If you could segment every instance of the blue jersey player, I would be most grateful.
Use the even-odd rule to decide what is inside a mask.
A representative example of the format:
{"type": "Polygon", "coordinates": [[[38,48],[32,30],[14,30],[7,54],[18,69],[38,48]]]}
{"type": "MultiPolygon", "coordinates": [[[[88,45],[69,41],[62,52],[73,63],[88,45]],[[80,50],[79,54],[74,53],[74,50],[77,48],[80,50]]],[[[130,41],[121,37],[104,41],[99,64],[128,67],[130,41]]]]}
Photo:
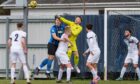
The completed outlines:
{"type": "Polygon", "coordinates": [[[35,74],[37,74],[37,76],[41,68],[42,69],[46,64],[47,66],[46,74],[47,78],[50,78],[50,71],[53,60],[55,56],[55,53],[57,49],[59,41],[62,41],[61,37],[64,32],[64,27],[65,29],[64,25],[62,25],[60,20],[57,18],[55,18],[55,25],[52,26],[50,30],[50,35],[51,33],[50,37],[51,36],[49,41],[48,44],[48,58],[44,59],[41,63],[40,66],[37,67],[35,71],[35,74]]]}

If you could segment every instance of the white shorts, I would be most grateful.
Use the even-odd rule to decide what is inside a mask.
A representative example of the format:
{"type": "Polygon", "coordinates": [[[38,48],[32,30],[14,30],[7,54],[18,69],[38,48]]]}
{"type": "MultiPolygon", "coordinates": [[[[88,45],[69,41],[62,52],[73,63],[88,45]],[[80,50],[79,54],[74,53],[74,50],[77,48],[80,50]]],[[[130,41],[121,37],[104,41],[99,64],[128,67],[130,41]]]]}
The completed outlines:
{"type": "Polygon", "coordinates": [[[21,63],[26,63],[25,55],[23,51],[24,50],[12,50],[10,53],[10,59],[12,63],[16,63],[17,62],[17,58],[21,63]]]}
{"type": "Polygon", "coordinates": [[[56,51],[56,56],[58,60],[58,64],[60,65],[61,64],[69,64],[70,62],[70,61],[66,52],[60,51],[56,51]]]}
{"type": "Polygon", "coordinates": [[[95,55],[89,54],[87,61],[88,62],[93,64],[94,63],[98,63],[100,56],[100,52],[101,54],[100,50],[96,50],[98,51],[93,51],[93,54],[95,55]]]}
{"type": "Polygon", "coordinates": [[[138,62],[139,58],[138,53],[128,53],[125,59],[125,62],[123,63],[129,63],[138,64],[138,62]]]}

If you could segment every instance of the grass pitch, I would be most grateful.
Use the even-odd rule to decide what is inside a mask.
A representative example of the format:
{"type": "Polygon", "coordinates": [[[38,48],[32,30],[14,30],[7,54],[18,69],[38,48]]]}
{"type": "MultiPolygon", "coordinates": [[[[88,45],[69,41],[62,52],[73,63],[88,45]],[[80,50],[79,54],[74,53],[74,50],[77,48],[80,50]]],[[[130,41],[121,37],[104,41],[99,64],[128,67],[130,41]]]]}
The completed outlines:
{"type": "MultiPolygon", "coordinates": [[[[140,84],[140,81],[100,81],[99,84],[140,84]]],[[[64,79],[63,82],[65,83],[56,83],[56,81],[54,80],[32,80],[32,82],[31,80],[32,84],[67,84],[64,79]]],[[[90,80],[72,80],[72,83],[70,84],[90,84],[90,80]]],[[[10,84],[10,80],[0,80],[0,84],[10,84]]],[[[26,84],[26,81],[24,80],[18,80],[17,79],[16,84],[26,84]]]]}

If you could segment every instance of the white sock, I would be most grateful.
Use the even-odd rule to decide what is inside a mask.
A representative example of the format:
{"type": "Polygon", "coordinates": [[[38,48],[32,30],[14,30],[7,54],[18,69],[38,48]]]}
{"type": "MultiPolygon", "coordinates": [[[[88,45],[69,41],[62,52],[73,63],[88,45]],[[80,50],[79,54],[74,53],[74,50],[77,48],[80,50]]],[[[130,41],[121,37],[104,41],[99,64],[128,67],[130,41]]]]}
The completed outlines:
{"type": "Polygon", "coordinates": [[[126,67],[123,67],[121,71],[120,78],[124,78],[123,77],[126,71],[126,67]]]}
{"type": "Polygon", "coordinates": [[[61,69],[59,69],[58,80],[61,80],[63,73],[63,69],[59,68],[61,69]]]}
{"type": "Polygon", "coordinates": [[[140,70],[137,66],[136,71],[136,72],[138,76],[139,79],[140,77],[140,70]]]}
{"type": "Polygon", "coordinates": [[[71,75],[71,68],[67,68],[67,81],[70,81],[71,75]]]}
{"type": "Polygon", "coordinates": [[[15,75],[15,68],[11,68],[11,79],[14,79],[15,75]]]}
{"type": "Polygon", "coordinates": [[[30,79],[29,75],[29,71],[26,65],[23,65],[23,69],[24,71],[25,77],[27,80],[27,82],[30,82],[29,77],[30,79]]]}
{"type": "Polygon", "coordinates": [[[14,77],[15,79],[16,77],[16,71],[14,77]]]}
{"type": "Polygon", "coordinates": [[[39,65],[38,67],[39,71],[41,68],[39,65]]]}
{"type": "Polygon", "coordinates": [[[97,70],[95,70],[95,73],[98,77],[98,73],[97,70]]]}
{"type": "Polygon", "coordinates": [[[92,78],[97,77],[97,72],[93,69],[92,68],[91,72],[93,76],[94,77],[92,78]]]}
{"type": "Polygon", "coordinates": [[[50,73],[51,72],[47,70],[46,73],[50,73]]]}

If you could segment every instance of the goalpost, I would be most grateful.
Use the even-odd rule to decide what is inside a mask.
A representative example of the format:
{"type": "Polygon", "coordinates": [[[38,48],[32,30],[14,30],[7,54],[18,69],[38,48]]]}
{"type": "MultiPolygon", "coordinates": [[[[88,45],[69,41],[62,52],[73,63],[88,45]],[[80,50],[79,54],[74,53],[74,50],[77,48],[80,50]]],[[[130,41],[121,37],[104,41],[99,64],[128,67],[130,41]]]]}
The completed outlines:
{"type": "MultiPolygon", "coordinates": [[[[110,49],[115,49],[117,50],[113,52],[118,52],[116,51],[123,53],[122,51],[119,51],[119,49],[123,48],[121,44],[123,43],[121,43],[122,39],[121,36],[122,36],[124,29],[125,26],[129,27],[133,27],[132,28],[134,32],[134,35],[138,36],[136,35],[140,34],[138,32],[138,24],[140,24],[140,20],[138,16],[140,16],[140,8],[105,8],[104,13],[104,80],[108,80],[108,71],[109,73],[108,66],[108,62],[111,62],[109,61],[108,60],[108,56],[112,55],[113,54],[108,54],[112,51],[109,51],[108,46],[110,49]],[[116,41],[119,39],[120,43],[116,45],[118,46],[116,47],[114,47],[115,44],[110,45],[109,40],[112,39],[116,41]],[[114,29],[111,30],[115,32],[115,33],[109,34],[110,32],[111,31],[107,28],[114,27],[111,25],[115,24],[114,29]],[[113,18],[114,20],[112,20],[112,18],[113,16],[116,18],[113,18]],[[112,23],[108,23],[111,22],[111,19],[112,21],[112,23]],[[110,46],[114,46],[111,48],[110,47],[110,46]],[[117,38],[113,38],[115,37],[117,37],[117,38]],[[115,34],[116,33],[117,31],[117,34],[115,34]],[[119,34],[118,36],[116,35],[119,34]],[[116,21],[114,21],[115,19],[116,21]],[[114,35],[114,37],[112,36],[114,35]],[[121,47],[118,47],[119,46],[121,47]]],[[[117,59],[117,57],[121,58],[123,57],[119,54],[120,55],[116,55],[118,54],[114,55],[115,57],[114,56],[114,60],[116,56],[117,59]]],[[[114,54],[116,53],[114,53],[112,52],[114,54]]]]}

